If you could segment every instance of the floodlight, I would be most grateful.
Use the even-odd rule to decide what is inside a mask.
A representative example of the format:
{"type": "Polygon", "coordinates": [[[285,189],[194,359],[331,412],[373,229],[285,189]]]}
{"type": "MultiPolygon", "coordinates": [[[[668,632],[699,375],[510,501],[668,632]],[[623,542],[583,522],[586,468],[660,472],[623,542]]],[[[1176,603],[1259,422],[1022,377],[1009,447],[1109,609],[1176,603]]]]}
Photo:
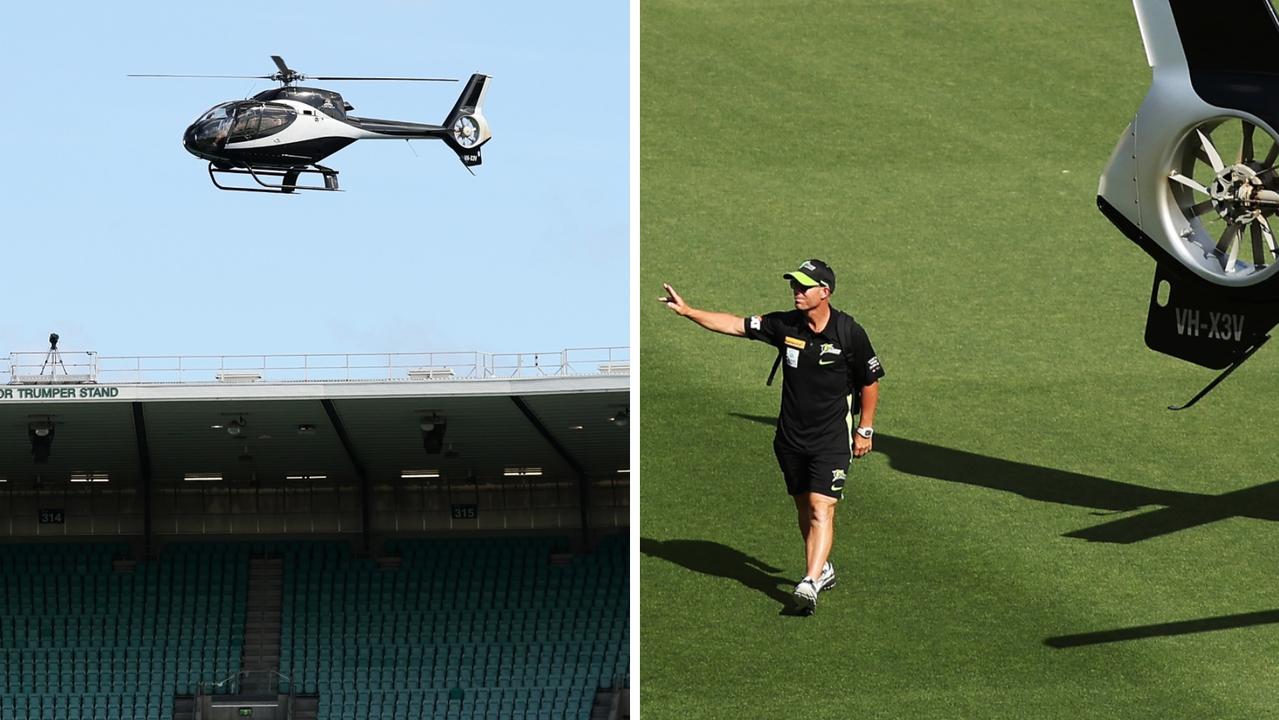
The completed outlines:
{"type": "Polygon", "coordinates": [[[445,434],[447,427],[447,421],[443,418],[433,415],[429,418],[424,418],[420,424],[424,448],[427,454],[439,454],[443,451],[445,434]]]}
{"type": "Polygon", "coordinates": [[[47,463],[50,455],[55,429],[53,424],[48,421],[42,421],[29,424],[29,437],[34,463],[47,463]]]}

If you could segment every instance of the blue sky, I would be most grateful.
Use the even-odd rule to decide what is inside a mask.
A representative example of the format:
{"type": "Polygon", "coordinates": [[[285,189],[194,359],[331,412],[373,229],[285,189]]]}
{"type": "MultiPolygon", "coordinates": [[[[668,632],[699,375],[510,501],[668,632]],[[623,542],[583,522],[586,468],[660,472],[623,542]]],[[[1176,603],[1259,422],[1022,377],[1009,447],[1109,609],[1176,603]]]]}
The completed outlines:
{"type": "MultiPolygon", "coordinates": [[[[0,30],[0,55],[7,110],[0,114],[0,206],[4,219],[0,279],[8,307],[0,315],[0,353],[43,350],[49,331],[61,333],[61,348],[113,355],[453,351],[543,351],[563,348],[628,345],[629,11],[623,0],[489,3],[399,2],[21,3],[8,6],[0,30]],[[339,171],[343,193],[302,193],[295,197],[218,191],[209,184],[204,162],[184,152],[182,130],[212,105],[276,86],[268,80],[134,79],[128,73],[268,75],[274,71],[271,54],[281,54],[293,69],[312,75],[494,76],[484,107],[494,135],[473,178],[440,141],[359,141],[323,162],[339,171]]],[[[441,123],[463,83],[308,82],[302,84],[340,91],[358,116],[441,123]]]]}

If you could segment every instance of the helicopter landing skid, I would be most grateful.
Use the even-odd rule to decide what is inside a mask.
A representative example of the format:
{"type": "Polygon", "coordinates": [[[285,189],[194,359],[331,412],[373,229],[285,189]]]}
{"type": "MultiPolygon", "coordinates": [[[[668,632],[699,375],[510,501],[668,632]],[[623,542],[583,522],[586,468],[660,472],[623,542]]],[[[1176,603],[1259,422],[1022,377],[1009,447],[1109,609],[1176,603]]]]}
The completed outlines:
{"type": "Polygon", "coordinates": [[[337,176],[338,171],[317,164],[309,167],[297,167],[285,169],[255,169],[251,167],[220,169],[210,162],[208,168],[211,181],[218,189],[233,191],[283,193],[291,193],[298,190],[339,191],[337,176]],[[261,187],[237,187],[218,183],[217,174],[238,175],[249,175],[261,187]],[[306,173],[317,174],[323,177],[323,186],[315,185],[301,185],[297,182],[300,176],[306,173]],[[263,181],[263,177],[280,179],[279,184],[263,181]]]}

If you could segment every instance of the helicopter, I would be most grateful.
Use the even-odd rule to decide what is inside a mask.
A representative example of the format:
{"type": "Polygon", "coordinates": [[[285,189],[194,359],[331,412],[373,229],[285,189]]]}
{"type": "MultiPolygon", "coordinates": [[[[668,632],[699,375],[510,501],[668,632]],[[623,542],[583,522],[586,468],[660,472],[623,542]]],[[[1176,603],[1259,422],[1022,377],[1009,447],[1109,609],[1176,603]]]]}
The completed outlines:
{"type": "Polygon", "coordinates": [[[457,82],[446,78],[324,76],[306,76],[290,68],[280,55],[272,55],[277,72],[264,76],[135,74],[128,77],[203,78],[253,78],[277,81],[281,86],[255,94],[251,99],[222,102],[210,108],[185,130],[182,143],[189,153],[207,161],[209,176],[215,187],[222,190],[281,193],[285,194],[300,190],[338,191],[337,170],[318,164],[322,160],[360,139],[440,139],[455,152],[467,170],[482,163],[480,150],[492,135],[482,110],[490,76],[473,73],[442,125],[356,117],[347,113],[355,109],[337,92],[297,85],[303,80],[333,80],[457,82]],[[258,188],[219,183],[218,176],[249,175],[258,188]],[[323,185],[298,183],[303,174],[319,174],[323,185]]]}
{"type": "Polygon", "coordinates": [[[1279,45],[1279,22],[1268,0],[1204,3],[1200,0],[1133,0],[1151,74],[1151,86],[1131,123],[1120,137],[1100,178],[1096,204],[1104,216],[1157,263],[1145,327],[1145,343],[1154,351],[1222,372],[1187,403],[1169,408],[1180,411],[1198,402],[1269,340],[1269,332],[1279,321],[1279,247],[1272,224],[1279,213],[1279,60],[1271,50],[1279,45]]]}

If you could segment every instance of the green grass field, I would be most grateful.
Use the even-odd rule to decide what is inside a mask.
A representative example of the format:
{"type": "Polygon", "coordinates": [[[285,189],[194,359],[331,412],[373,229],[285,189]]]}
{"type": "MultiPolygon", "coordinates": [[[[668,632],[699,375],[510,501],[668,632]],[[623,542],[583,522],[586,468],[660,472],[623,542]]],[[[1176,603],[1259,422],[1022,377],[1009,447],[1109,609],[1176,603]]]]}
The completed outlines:
{"type": "Polygon", "coordinates": [[[1148,87],[1149,75],[1132,6],[1123,0],[1056,3],[703,0],[645,0],[641,6],[641,711],[645,718],[1255,718],[1279,716],[1279,591],[1272,552],[1279,537],[1279,479],[1269,414],[1279,403],[1279,349],[1268,346],[1196,408],[1175,414],[1164,407],[1190,398],[1214,373],[1150,352],[1141,339],[1154,264],[1094,208],[1098,175],[1148,87]],[[750,315],[791,306],[782,273],[810,255],[828,260],[840,275],[835,303],[866,325],[885,367],[874,454],[855,463],[839,514],[834,555],[842,582],[808,619],[778,614],[803,565],[802,549],[770,445],[779,390],[763,386],[774,350],[701,330],[656,302],[668,280],[695,306],[750,315]]]}

